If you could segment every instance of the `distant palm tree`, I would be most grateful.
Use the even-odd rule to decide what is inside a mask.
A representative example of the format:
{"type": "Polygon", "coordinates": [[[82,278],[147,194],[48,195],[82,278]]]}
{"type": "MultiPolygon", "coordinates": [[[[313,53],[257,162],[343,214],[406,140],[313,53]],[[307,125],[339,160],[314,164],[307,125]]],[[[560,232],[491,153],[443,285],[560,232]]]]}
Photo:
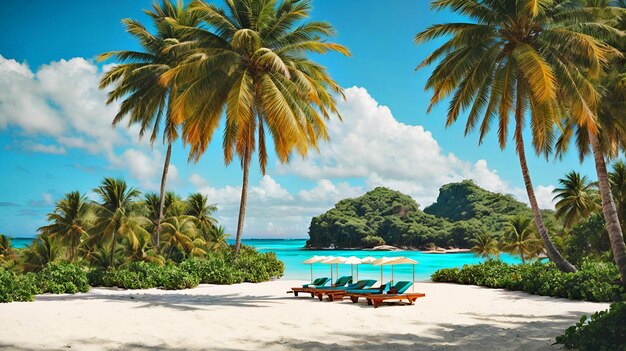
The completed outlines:
{"type": "Polygon", "coordinates": [[[536,257],[543,249],[541,240],[537,237],[531,222],[532,218],[522,215],[511,217],[507,222],[508,226],[502,239],[502,251],[508,252],[515,255],[519,255],[523,263],[528,259],[536,257]]]}
{"type": "Polygon", "coordinates": [[[174,111],[187,117],[183,125],[183,136],[191,148],[190,159],[198,160],[207,149],[224,111],[226,119],[223,143],[225,163],[229,165],[236,156],[240,159],[243,172],[240,206],[235,245],[235,254],[239,252],[247,202],[248,178],[252,155],[257,151],[261,172],[265,174],[268,157],[266,132],[271,135],[279,162],[288,162],[295,151],[304,157],[311,148],[317,149],[318,139],[328,140],[325,122],[336,110],[335,97],[330,93],[342,94],[342,90],[321,65],[307,57],[308,52],[317,55],[333,51],[349,56],[349,51],[341,45],[327,42],[326,38],[335,34],[331,24],[321,21],[306,21],[311,11],[311,0],[239,0],[225,2],[224,9],[202,1],[193,1],[189,9],[203,20],[203,25],[198,27],[179,25],[197,45],[189,51],[188,61],[164,74],[162,82],[169,84],[176,81],[182,89],[176,96],[174,111]]]}
{"type": "Polygon", "coordinates": [[[123,20],[127,32],[137,39],[143,51],[133,51],[125,50],[108,52],[99,56],[100,61],[113,57],[123,63],[116,66],[103,75],[99,88],[104,89],[113,83],[116,87],[109,94],[108,105],[119,99],[124,99],[113,121],[113,125],[120,123],[125,116],[129,115],[129,125],[136,124],[140,125],[140,137],[148,130],[151,130],[150,142],[154,143],[158,135],[162,123],[164,125],[163,140],[167,147],[161,182],[158,218],[154,235],[155,245],[159,249],[160,221],[165,217],[163,212],[165,191],[173,143],[178,137],[178,126],[182,121],[183,115],[173,113],[171,104],[178,90],[174,82],[165,85],[158,83],[162,74],[180,63],[181,58],[177,51],[168,49],[173,45],[182,45],[183,37],[170,25],[169,20],[175,20],[181,25],[195,26],[199,23],[197,18],[180,0],[176,5],[168,0],[163,0],[162,5],[155,1],[152,11],[144,11],[152,20],[156,33],[152,33],[136,20],[128,19],[123,20]]]}
{"type": "Polygon", "coordinates": [[[134,202],[140,194],[140,191],[127,186],[126,182],[120,179],[105,178],[100,186],[93,190],[96,194],[100,196],[100,202],[93,204],[98,218],[92,230],[92,235],[91,240],[98,244],[102,245],[106,244],[110,245],[110,262],[115,263],[114,258],[118,241],[125,239],[133,249],[137,248],[139,244],[138,236],[148,232],[141,226],[148,220],[138,215],[139,211],[139,204],[134,202]]]}
{"type": "MultiPolygon", "coordinates": [[[[563,258],[552,242],[540,214],[526,159],[523,132],[529,118],[535,152],[549,156],[554,138],[554,126],[562,112],[561,95],[572,96],[579,90],[572,86],[571,77],[578,76],[579,70],[588,69],[594,73],[599,72],[606,61],[607,46],[594,36],[606,29],[594,20],[595,11],[581,7],[576,1],[518,0],[483,1],[477,0],[432,0],[431,7],[436,10],[448,9],[472,19],[466,23],[435,24],[415,36],[417,44],[442,37],[447,38],[443,45],[432,52],[417,68],[421,68],[438,62],[425,87],[434,91],[429,109],[447,97],[451,96],[446,125],[452,125],[464,111],[469,110],[465,130],[466,134],[478,127],[480,131],[479,144],[494,123],[498,122],[498,136],[500,147],[504,148],[509,138],[509,126],[513,122],[515,146],[535,224],[549,257],[562,271],[573,272],[577,269],[563,258]]],[[[577,99],[571,106],[582,110],[581,100],[577,99]]]]}
{"type": "Polygon", "coordinates": [[[492,256],[499,257],[499,252],[498,243],[496,239],[492,235],[488,233],[480,233],[473,238],[468,241],[475,246],[471,246],[471,251],[476,255],[483,258],[491,258],[492,256]]]}
{"type": "Polygon", "coordinates": [[[14,257],[14,252],[11,241],[11,238],[3,234],[0,234],[0,261],[14,257]]]}
{"type": "MultiPolygon", "coordinates": [[[[151,223],[148,229],[151,233],[156,233],[158,225],[161,221],[160,217],[161,215],[161,203],[160,196],[155,193],[148,193],[144,195],[143,203],[146,211],[147,211],[145,215],[151,223]]],[[[181,197],[172,192],[166,192],[164,197],[162,214],[165,218],[173,216],[183,215],[186,208],[186,206],[181,197]]]]}
{"type": "Polygon", "coordinates": [[[183,257],[196,256],[207,254],[200,247],[205,244],[204,240],[197,237],[197,232],[194,218],[190,216],[177,216],[166,218],[163,222],[163,234],[164,250],[168,251],[168,255],[171,259],[173,254],[177,250],[183,257]]]}
{"type": "Polygon", "coordinates": [[[203,238],[207,241],[211,239],[211,232],[217,224],[217,220],[213,216],[213,212],[217,211],[217,205],[208,203],[208,197],[200,193],[192,193],[187,197],[186,204],[186,215],[193,217],[197,228],[200,232],[203,238]]]}
{"type": "Polygon", "coordinates": [[[59,239],[61,243],[69,248],[69,257],[70,261],[75,261],[77,250],[81,243],[88,235],[87,230],[91,226],[93,219],[87,199],[84,195],[82,195],[77,191],[65,194],[64,198],[58,201],[52,213],[48,213],[48,222],[52,223],[37,229],[43,233],[59,239]]]}
{"type": "Polygon", "coordinates": [[[49,263],[59,260],[63,254],[62,246],[59,240],[49,235],[41,234],[30,244],[26,248],[22,253],[23,266],[25,271],[38,271],[44,268],[49,263]]]}
{"type": "Polygon", "coordinates": [[[594,212],[600,210],[598,195],[595,184],[589,181],[586,176],[581,176],[579,172],[572,171],[567,173],[565,178],[559,179],[560,187],[553,190],[552,193],[555,194],[553,200],[557,201],[555,206],[556,210],[555,216],[562,220],[565,228],[570,228],[579,221],[588,217],[594,212]]]}
{"type": "Polygon", "coordinates": [[[213,226],[210,231],[208,239],[204,238],[207,242],[207,246],[212,250],[218,250],[227,248],[228,246],[227,240],[229,236],[226,232],[225,228],[221,226],[213,226]]]}

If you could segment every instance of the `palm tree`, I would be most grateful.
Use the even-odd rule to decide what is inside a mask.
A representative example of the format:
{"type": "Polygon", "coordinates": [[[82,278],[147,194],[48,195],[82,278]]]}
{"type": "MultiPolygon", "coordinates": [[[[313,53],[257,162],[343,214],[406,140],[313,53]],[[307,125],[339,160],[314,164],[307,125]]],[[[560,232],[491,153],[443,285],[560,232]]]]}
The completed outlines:
{"type": "Polygon", "coordinates": [[[48,213],[47,220],[52,223],[37,229],[43,233],[59,239],[61,243],[69,247],[69,257],[70,261],[75,261],[77,250],[84,238],[88,235],[87,230],[91,224],[92,220],[89,205],[85,196],[80,194],[77,190],[66,194],[64,198],[58,201],[52,213],[48,213]]]}
{"type": "Polygon", "coordinates": [[[168,255],[171,259],[175,249],[184,257],[202,255],[207,253],[198,246],[204,246],[205,242],[201,238],[197,238],[197,231],[195,225],[195,219],[190,216],[176,216],[167,218],[163,222],[163,234],[164,248],[168,251],[168,255]]]}
{"type": "Polygon", "coordinates": [[[535,257],[543,250],[540,239],[536,237],[534,229],[531,223],[532,218],[525,216],[519,215],[509,219],[507,222],[508,227],[502,240],[503,242],[502,250],[520,256],[524,264],[527,259],[535,257]]]}
{"type": "Polygon", "coordinates": [[[555,194],[553,200],[556,201],[556,217],[562,220],[565,228],[570,228],[580,220],[586,218],[594,212],[600,207],[597,201],[597,192],[594,183],[590,182],[586,177],[575,171],[572,171],[566,174],[565,178],[559,179],[560,187],[553,190],[552,193],[555,194]]]}
{"type": "Polygon", "coordinates": [[[216,250],[224,249],[228,247],[227,238],[230,236],[226,232],[225,228],[222,226],[213,226],[210,231],[208,239],[204,238],[209,248],[209,249],[216,250]]]}
{"type": "Polygon", "coordinates": [[[620,274],[622,285],[626,288],[626,246],[618,212],[612,195],[606,163],[606,159],[616,157],[620,149],[626,145],[626,122],[623,117],[624,103],[626,96],[626,83],[625,63],[622,58],[624,48],[623,39],[626,26],[626,9],[608,6],[601,2],[590,2],[590,6],[601,6],[584,8],[589,12],[586,17],[578,20],[594,21],[595,28],[590,28],[585,32],[586,38],[593,38],[592,35],[600,33],[605,41],[622,47],[622,52],[602,41],[594,41],[588,39],[590,45],[587,49],[593,49],[604,56],[594,67],[589,68],[584,65],[566,72],[563,83],[565,90],[563,102],[570,116],[565,118],[562,129],[563,131],[557,145],[561,154],[565,152],[570,139],[575,135],[579,156],[582,161],[591,151],[598,178],[598,187],[601,197],[602,211],[610,241],[613,255],[620,274]],[[604,66],[609,66],[609,70],[603,70],[604,66]]]}
{"type": "Polygon", "coordinates": [[[187,205],[185,214],[194,218],[197,229],[199,230],[203,238],[208,242],[211,238],[211,233],[213,229],[217,224],[217,220],[212,216],[213,212],[217,211],[217,206],[214,204],[208,204],[208,197],[200,193],[192,193],[187,198],[186,203],[187,205]]]}
{"type": "Polygon", "coordinates": [[[166,192],[163,202],[163,206],[161,209],[161,200],[160,195],[153,193],[148,193],[144,195],[143,203],[145,208],[146,213],[145,215],[150,222],[151,223],[148,229],[151,233],[156,233],[159,224],[162,220],[160,216],[168,217],[182,215],[185,213],[186,206],[181,197],[172,192],[166,192]]]}
{"type": "Polygon", "coordinates": [[[272,136],[278,160],[287,163],[295,151],[305,158],[310,148],[317,149],[318,139],[328,140],[325,123],[332,113],[337,114],[335,99],[331,92],[342,95],[342,90],[322,66],[307,57],[307,53],[324,54],[330,51],[349,55],[349,51],[341,45],[326,42],[325,38],[335,34],[331,24],[321,21],[304,21],[311,13],[311,0],[227,0],[224,9],[201,1],[194,1],[190,6],[191,11],[202,19],[203,25],[199,27],[179,25],[198,46],[188,51],[187,62],[172,69],[163,75],[162,84],[177,83],[182,89],[176,96],[174,111],[187,117],[183,125],[183,138],[191,146],[190,159],[198,160],[205,151],[224,111],[226,119],[223,146],[225,161],[227,165],[236,157],[240,159],[243,172],[241,196],[236,237],[235,254],[239,251],[244,224],[250,164],[253,153],[257,151],[261,172],[265,174],[268,156],[266,145],[266,132],[272,136]]]}
{"type": "Polygon", "coordinates": [[[174,83],[165,85],[159,84],[160,75],[179,64],[180,58],[176,50],[169,50],[170,46],[180,44],[183,39],[178,31],[169,24],[168,20],[175,19],[178,23],[195,27],[198,23],[197,17],[180,1],[175,5],[169,0],[164,0],[160,6],[158,2],[153,3],[153,11],[144,11],[152,20],[156,33],[152,33],[136,20],[128,19],[123,20],[127,32],[137,39],[143,51],[131,51],[127,50],[107,52],[99,56],[99,60],[105,60],[114,56],[118,61],[123,62],[104,74],[100,83],[100,89],[104,89],[110,85],[114,85],[114,89],[109,94],[107,105],[119,99],[123,99],[119,111],[112,122],[114,126],[121,122],[125,116],[129,116],[128,125],[140,124],[140,134],[142,138],[146,131],[151,130],[150,142],[155,143],[162,123],[164,125],[163,140],[167,147],[161,180],[158,217],[154,234],[154,243],[159,249],[160,223],[164,216],[163,212],[165,191],[172,149],[172,145],[178,137],[178,126],[184,116],[174,114],[171,104],[178,90],[174,83]]]}
{"type": "Polygon", "coordinates": [[[476,255],[483,258],[491,258],[492,255],[498,258],[499,254],[498,242],[491,234],[485,232],[478,234],[473,238],[469,239],[470,243],[474,245],[470,250],[476,255]]]}
{"type": "Polygon", "coordinates": [[[23,269],[26,271],[38,271],[44,268],[49,263],[54,262],[60,259],[63,253],[62,247],[58,239],[56,239],[50,235],[42,234],[37,237],[22,253],[23,257],[23,269]]]}
{"type": "Polygon", "coordinates": [[[133,201],[140,195],[140,191],[127,186],[126,182],[120,179],[105,178],[100,186],[93,190],[101,199],[101,203],[94,203],[94,207],[98,218],[92,230],[92,242],[102,245],[106,244],[110,245],[110,257],[109,262],[114,263],[115,259],[116,245],[121,239],[126,239],[132,248],[136,249],[139,244],[138,236],[148,232],[140,225],[148,221],[145,218],[137,215],[140,209],[139,204],[133,201]]]}
{"type": "Polygon", "coordinates": [[[0,261],[14,257],[14,250],[13,250],[10,237],[3,234],[0,234],[0,261]]]}
{"type": "Polygon", "coordinates": [[[137,235],[138,243],[139,244],[134,247],[128,244],[125,249],[125,259],[130,262],[137,261],[142,261],[154,263],[161,265],[165,264],[165,260],[156,250],[156,248],[151,245],[151,236],[147,233],[141,233],[137,235]]]}
{"type": "Polygon", "coordinates": [[[623,233],[625,228],[624,222],[626,218],[626,165],[622,160],[615,162],[612,166],[612,171],[608,175],[610,186],[622,228],[623,233]]]}
{"type": "MultiPolygon", "coordinates": [[[[586,67],[599,71],[606,60],[607,47],[591,34],[610,30],[593,21],[593,11],[581,7],[573,0],[433,0],[431,5],[434,10],[448,9],[471,18],[472,22],[433,25],[415,36],[417,44],[444,36],[451,36],[448,40],[425,59],[417,68],[422,68],[440,60],[427,82],[426,88],[434,90],[429,109],[451,94],[446,125],[453,124],[462,112],[469,109],[465,130],[466,134],[478,127],[480,133],[479,144],[497,118],[499,146],[504,149],[509,138],[509,124],[514,123],[513,136],[525,186],[537,230],[543,241],[549,258],[563,271],[572,272],[577,269],[563,258],[552,242],[541,217],[526,160],[523,132],[528,111],[535,152],[549,156],[555,136],[553,128],[562,112],[559,96],[563,93],[574,94],[569,80],[576,69],[586,67]]],[[[585,107],[579,103],[575,106],[581,111],[585,107]]]]}

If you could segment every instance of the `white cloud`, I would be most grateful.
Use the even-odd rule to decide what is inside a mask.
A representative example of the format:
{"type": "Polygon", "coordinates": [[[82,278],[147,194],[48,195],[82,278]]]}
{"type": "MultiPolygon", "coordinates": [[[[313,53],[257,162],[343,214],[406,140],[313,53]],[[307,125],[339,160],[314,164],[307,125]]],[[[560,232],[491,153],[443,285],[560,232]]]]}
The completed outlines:
{"type": "MultiPolygon", "coordinates": [[[[65,154],[70,149],[81,149],[93,154],[104,156],[114,168],[125,169],[148,190],[158,189],[164,157],[158,151],[152,150],[148,138],[139,139],[139,126],[128,127],[125,123],[120,127],[112,128],[111,123],[119,107],[117,103],[106,105],[107,92],[98,89],[101,74],[115,65],[106,65],[101,69],[91,62],[81,57],[51,62],[34,71],[26,64],[0,56],[0,130],[12,126],[19,127],[22,133],[16,136],[17,142],[29,151],[53,154],[65,154]],[[42,144],[37,140],[41,137],[51,137],[54,142],[42,144]],[[116,148],[126,148],[122,155],[116,152],[116,148]]],[[[168,183],[177,184],[178,170],[172,164],[168,183]]]]}
{"type": "MultiPolygon", "coordinates": [[[[328,126],[331,143],[321,145],[319,154],[312,155],[306,159],[296,159],[287,165],[277,164],[277,170],[283,174],[292,174],[311,179],[330,178],[363,178],[368,189],[378,186],[385,186],[402,191],[414,197],[423,207],[435,201],[439,188],[445,184],[466,179],[474,179],[477,184],[491,191],[512,194],[522,201],[527,201],[524,190],[513,186],[499,176],[496,170],[490,169],[486,161],[481,159],[472,164],[444,151],[429,131],[422,126],[407,125],[396,120],[388,107],[379,105],[364,88],[354,87],[345,90],[346,100],[339,103],[339,110],[343,118],[344,122],[333,119],[328,126]]],[[[542,206],[550,206],[549,202],[541,201],[542,206]]]]}

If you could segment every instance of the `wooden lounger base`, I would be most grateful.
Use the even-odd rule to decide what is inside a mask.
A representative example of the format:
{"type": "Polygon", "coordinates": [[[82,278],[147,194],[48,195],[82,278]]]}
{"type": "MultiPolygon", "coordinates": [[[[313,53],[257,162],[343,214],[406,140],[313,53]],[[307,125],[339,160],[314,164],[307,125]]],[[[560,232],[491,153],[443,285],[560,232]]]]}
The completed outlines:
{"type": "Polygon", "coordinates": [[[425,293],[409,293],[405,294],[399,294],[395,295],[389,294],[373,295],[369,295],[365,296],[367,300],[368,305],[373,305],[375,309],[384,301],[402,300],[407,299],[409,305],[413,305],[416,300],[421,297],[425,297],[425,293]]]}
{"type": "Polygon", "coordinates": [[[316,289],[308,288],[292,288],[293,295],[297,297],[299,293],[309,293],[311,298],[315,297],[315,293],[314,290],[316,289]]]}

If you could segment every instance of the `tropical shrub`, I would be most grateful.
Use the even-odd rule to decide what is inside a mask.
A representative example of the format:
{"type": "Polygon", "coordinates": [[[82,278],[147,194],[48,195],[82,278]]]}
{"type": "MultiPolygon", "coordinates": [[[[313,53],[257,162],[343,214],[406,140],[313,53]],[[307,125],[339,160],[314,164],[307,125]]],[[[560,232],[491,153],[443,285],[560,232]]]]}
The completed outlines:
{"type": "Polygon", "coordinates": [[[15,301],[33,301],[35,295],[42,292],[37,284],[37,278],[34,273],[18,274],[16,272],[0,267],[0,303],[3,303],[15,301]]]}
{"type": "Polygon", "coordinates": [[[184,261],[180,264],[180,268],[190,274],[198,278],[201,283],[212,284],[234,284],[244,282],[244,277],[242,272],[236,269],[220,255],[209,255],[205,258],[192,258],[184,261]]]}
{"type": "Polygon", "coordinates": [[[163,284],[164,266],[160,266],[156,264],[142,261],[135,261],[116,268],[105,271],[102,275],[102,285],[109,287],[117,287],[127,289],[145,289],[157,287],[163,284]]]}
{"type": "Polygon", "coordinates": [[[363,247],[370,248],[378,246],[385,245],[385,243],[384,239],[378,236],[374,235],[368,235],[361,239],[361,243],[363,247]]]}
{"type": "Polygon", "coordinates": [[[580,300],[608,302],[621,300],[624,290],[619,283],[619,273],[613,264],[601,262],[583,262],[580,270],[574,273],[563,273],[552,263],[544,264],[540,262],[513,265],[497,260],[489,260],[483,263],[472,265],[465,265],[460,269],[456,268],[442,269],[435,272],[430,278],[434,281],[476,285],[494,288],[502,288],[517,291],[522,291],[532,294],[580,300]]]}
{"type": "Polygon", "coordinates": [[[162,281],[162,287],[167,290],[173,290],[186,289],[195,287],[199,284],[200,280],[198,277],[176,266],[164,266],[162,269],[162,273],[161,277],[162,281]]]}
{"type": "Polygon", "coordinates": [[[611,305],[609,310],[597,312],[590,317],[583,315],[577,324],[568,328],[563,335],[557,336],[556,340],[556,344],[562,344],[568,349],[574,348],[582,351],[589,350],[626,350],[626,309],[626,302],[618,302],[611,305]]]}
{"type": "Polygon", "coordinates": [[[90,288],[86,270],[77,265],[69,263],[48,263],[41,271],[37,273],[38,282],[43,293],[52,293],[56,294],[65,293],[73,294],[79,292],[87,292],[90,288]]]}

